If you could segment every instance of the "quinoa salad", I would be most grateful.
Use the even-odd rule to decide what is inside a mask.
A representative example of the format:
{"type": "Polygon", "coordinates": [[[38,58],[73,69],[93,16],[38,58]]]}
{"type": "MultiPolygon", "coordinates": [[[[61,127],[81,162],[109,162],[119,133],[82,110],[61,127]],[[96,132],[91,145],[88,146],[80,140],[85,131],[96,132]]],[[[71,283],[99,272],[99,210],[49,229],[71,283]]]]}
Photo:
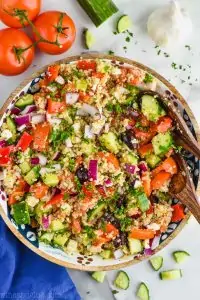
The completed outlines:
{"type": "Polygon", "coordinates": [[[10,211],[16,224],[28,224],[36,230],[39,241],[61,249],[68,253],[80,253],[86,255],[98,254],[105,259],[114,258],[118,259],[125,255],[136,255],[150,249],[154,238],[167,230],[169,223],[184,219],[184,207],[179,204],[173,205],[168,190],[172,176],[179,171],[173,156],[174,152],[179,150],[174,142],[172,134],[174,124],[159,100],[160,95],[156,93],[156,79],[151,75],[135,67],[130,68],[123,65],[115,64],[109,60],[97,59],[95,60],[80,60],[74,63],[49,66],[45,74],[39,82],[29,88],[28,93],[18,97],[2,125],[0,133],[0,161],[2,186],[5,190],[10,211]]]}

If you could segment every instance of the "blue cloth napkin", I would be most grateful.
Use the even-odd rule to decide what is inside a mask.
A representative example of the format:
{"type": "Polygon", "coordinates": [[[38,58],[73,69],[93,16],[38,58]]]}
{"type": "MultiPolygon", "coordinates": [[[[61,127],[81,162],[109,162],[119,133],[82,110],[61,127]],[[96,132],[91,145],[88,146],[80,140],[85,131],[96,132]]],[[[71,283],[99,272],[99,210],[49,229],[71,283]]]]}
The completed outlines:
{"type": "Polygon", "coordinates": [[[37,255],[26,247],[20,242],[17,239],[11,232],[4,223],[0,216],[0,299],[34,300],[80,300],[80,297],[72,281],[64,268],[50,262],[37,255]]]}

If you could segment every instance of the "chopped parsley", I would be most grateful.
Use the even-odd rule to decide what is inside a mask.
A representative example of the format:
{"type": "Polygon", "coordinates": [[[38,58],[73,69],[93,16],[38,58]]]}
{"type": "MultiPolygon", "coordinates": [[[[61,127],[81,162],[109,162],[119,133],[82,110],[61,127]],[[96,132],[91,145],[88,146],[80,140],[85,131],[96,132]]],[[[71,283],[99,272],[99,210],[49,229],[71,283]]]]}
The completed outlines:
{"type": "Polygon", "coordinates": [[[173,69],[177,69],[178,68],[176,63],[172,62],[171,66],[173,69]]]}
{"type": "Polygon", "coordinates": [[[75,166],[75,159],[71,158],[69,160],[68,168],[70,172],[74,172],[75,166]]]}
{"type": "Polygon", "coordinates": [[[185,45],[185,49],[186,48],[190,51],[191,50],[191,46],[189,45],[185,45]]]}
{"type": "Polygon", "coordinates": [[[75,176],[74,179],[76,186],[77,190],[80,191],[81,191],[82,187],[82,185],[79,180],[77,176],[75,176]]]}
{"type": "Polygon", "coordinates": [[[114,55],[115,54],[114,51],[110,50],[108,52],[109,55],[114,55]]]}
{"type": "Polygon", "coordinates": [[[130,37],[128,35],[125,40],[126,42],[130,42],[130,37]]]}
{"type": "Polygon", "coordinates": [[[84,229],[84,230],[87,234],[87,236],[91,239],[92,239],[96,236],[93,229],[89,226],[85,226],[84,229]]]}
{"type": "Polygon", "coordinates": [[[124,217],[124,218],[120,220],[121,231],[124,232],[127,228],[127,227],[131,225],[132,221],[132,219],[128,217],[124,217]]]}
{"type": "Polygon", "coordinates": [[[119,293],[120,292],[116,290],[112,290],[112,294],[114,295],[119,293]]]}
{"type": "Polygon", "coordinates": [[[73,130],[74,130],[72,126],[70,124],[70,126],[68,125],[64,130],[64,128],[60,130],[59,129],[53,130],[52,131],[50,135],[50,140],[53,145],[54,149],[55,148],[65,141],[68,138],[73,134],[73,130]]]}
{"type": "Polygon", "coordinates": [[[127,29],[127,34],[128,32],[129,36],[133,37],[133,33],[128,30],[127,29]]]}
{"type": "Polygon", "coordinates": [[[111,112],[115,112],[115,113],[119,114],[123,112],[123,110],[119,103],[113,104],[109,103],[106,105],[106,109],[111,112]]]}
{"type": "Polygon", "coordinates": [[[145,83],[149,83],[153,82],[153,76],[151,74],[147,73],[146,72],[145,77],[143,81],[145,83]]]}
{"type": "Polygon", "coordinates": [[[162,50],[158,50],[157,55],[160,55],[161,51],[162,50]]]}

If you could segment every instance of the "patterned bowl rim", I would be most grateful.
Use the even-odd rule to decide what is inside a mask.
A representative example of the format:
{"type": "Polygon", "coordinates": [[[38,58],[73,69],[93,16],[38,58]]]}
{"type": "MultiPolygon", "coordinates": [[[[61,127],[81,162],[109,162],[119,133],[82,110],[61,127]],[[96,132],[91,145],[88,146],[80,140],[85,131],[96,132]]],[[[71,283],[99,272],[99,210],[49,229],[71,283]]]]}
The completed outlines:
{"type": "MultiPolygon", "coordinates": [[[[109,55],[92,53],[81,54],[83,55],[71,56],[51,63],[45,66],[38,71],[34,73],[28,78],[23,81],[10,95],[8,99],[5,102],[0,110],[0,118],[2,117],[6,110],[9,105],[19,92],[29,83],[35,78],[36,78],[46,70],[49,65],[56,64],[69,63],[74,62],[81,59],[106,59],[116,61],[116,62],[128,64],[143,70],[151,74],[161,82],[175,95],[182,105],[186,111],[190,118],[194,128],[197,138],[197,140],[200,144],[200,130],[197,122],[190,108],[187,103],[181,95],[174,86],[170,83],[162,76],[155,71],[148,67],[136,61],[118,56],[109,55]]],[[[94,271],[113,270],[122,268],[138,263],[150,257],[143,254],[139,257],[133,259],[122,263],[105,266],[85,266],[73,263],[63,261],[48,254],[42,251],[33,245],[17,230],[4,211],[0,204],[0,214],[4,221],[15,236],[26,246],[37,254],[46,259],[52,262],[62,266],[83,271],[94,271]]],[[[187,223],[192,213],[188,212],[183,221],[181,222],[168,238],[164,241],[154,250],[154,254],[161,250],[169,244],[180,232],[187,223]]],[[[196,191],[199,196],[200,194],[200,179],[199,179],[196,191]]]]}

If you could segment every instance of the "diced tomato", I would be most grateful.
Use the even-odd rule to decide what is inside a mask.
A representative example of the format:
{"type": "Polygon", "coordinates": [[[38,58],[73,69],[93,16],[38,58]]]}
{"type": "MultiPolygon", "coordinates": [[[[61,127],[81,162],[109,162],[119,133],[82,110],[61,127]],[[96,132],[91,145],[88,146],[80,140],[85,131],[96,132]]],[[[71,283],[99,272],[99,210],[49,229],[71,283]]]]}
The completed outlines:
{"type": "Polygon", "coordinates": [[[96,185],[96,188],[100,195],[104,196],[105,197],[106,197],[106,193],[104,187],[102,185],[98,185],[97,187],[96,185]]]}
{"type": "Polygon", "coordinates": [[[153,205],[150,205],[149,211],[148,209],[146,212],[146,214],[152,214],[154,212],[154,208],[153,205]]]}
{"type": "Polygon", "coordinates": [[[167,158],[157,167],[153,170],[151,174],[152,174],[152,178],[153,177],[161,171],[164,171],[172,174],[172,175],[176,174],[178,170],[177,167],[176,161],[171,157],[170,157],[168,158],[167,158]]]}
{"type": "Polygon", "coordinates": [[[106,224],[105,229],[106,234],[108,234],[112,233],[113,237],[117,236],[119,234],[119,230],[113,225],[111,223],[107,223],[109,224],[106,224]]]}
{"type": "Polygon", "coordinates": [[[172,126],[172,119],[169,117],[163,116],[165,117],[162,117],[158,120],[157,125],[157,132],[160,133],[164,133],[169,130],[172,126]]]}
{"type": "Polygon", "coordinates": [[[138,85],[136,84],[140,83],[140,77],[138,76],[136,76],[132,79],[131,79],[129,83],[133,85],[138,85]]]}
{"type": "Polygon", "coordinates": [[[142,183],[144,190],[144,191],[148,198],[151,194],[151,183],[150,174],[147,170],[147,172],[143,172],[141,176],[142,183]]]}
{"type": "Polygon", "coordinates": [[[79,101],[86,103],[88,103],[91,98],[90,95],[84,92],[79,92],[79,101]]]}
{"type": "Polygon", "coordinates": [[[64,111],[66,109],[66,105],[67,106],[65,101],[64,100],[62,101],[55,101],[51,99],[48,99],[47,113],[48,112],[50,114],[56,113],[60,113],[64,111]]]}
{"type": "Polygon", "coordinates": [[[8,201],[8,205],[10,206],[18,202],[18,201],[24,194],[24,192],[19,192],[15,191],[15,192],[13,191],[11,195],[9,197],[8,201]]]}
{"type": "Polygon", "coordinates": [[[49,123],[46,122],[44,123],[37,124],[33,130],[33,148],[38,151],[42,151],[46,150],[46,149],[48,145],[48,138],[50,131],[51,127],[50,127],[49,123]]]}
{"type": "Polygon", "coordinates": [[[51,65],[53,66],[49,66],[46,74],[46,77],[49,83],[55,80],[59,73],[60,66],[58,65],[51,65]]]}
{"type": "Polygon", "coordinates": [[[99,246],[104,244],[108,242],[110,240],[108,238],[104,236],[99,236],[101,237],[96,238],[93,243],[93,246],[99,246]]]}
{"type": "Polygon", "coordinates": [[[94,77],[101,79],[105,76],[105,74],[100,72],[93,72],[92,75],[94,77]]]}
{"type": "Polygon", "coordinates": [[[96,70],[96,62],[93,60],[80,60],[79,62],[78,60],[77,67],[78,69],[89,70],[97,71],[96,70]]]}
{"type": "Polygon", "coordinates": [[[4,166],[8,165],[12,163],[12,157],[11,159],[10,155],[14,150],[14,146],[6,146],[8,147],[4,147],[0,148],[0,166],[4,166]]]}
{"type": "Polygon", "coordinates": [[[160,171],[159,173],[155,175],[155,176],[151,181],[151,186],[152,190],[157,190],[161,188],[170,178],[172,175],[173,174],[164,171],[160,171]]]}
{"type": "Polygon", "coordinates": [[[100,152],[96,155],[99,157],[107,160],[107,162],[112,164],[116,169],[119,169],[119,162],[116,156],[112,153],[106,152],[107,153],[101,152],[100,152]]]}
{"type": "Polygon", "coordinates": [[[73,233],[80,233],[81,231],[81,227],[80,220],[78,219],[72,218],[72,229],[73,233]]]}
{"type": "Polygon", "coordinates": [[[164,155],[167,157],[169,157],[173,155],[174,153],[174,149],[172,148],[164,155]]]}
{"type": "Polygon", "coordinates": [[[110,223],[107,223],[105,227],[105,228],[104,232],[103,230],[98,230],[99,236],[94,240],[93,245],[96,246],[102,245],[110,241],[114,238],[119,235],[119,231],[115,226],[110,223]]]}
{"type": "Polygon", "coordinates": [[[49,205],[56,205],[60,203],[63,199],[64,198],[64,194],[58,194],[54,196],[49,200],[49,201],[45,203],[44,207],[48,206],[49,205]]]}
{"type": "Polygon", "coordinates": [[[22,178],[21,178],[17,181],[14,191],[17,192],[28,192],[29,190],[29,186],[26,181],[22,178]]]}
{"type": "Polygon", "coordinates": [[[82,190],[84,194],[85,196],[86,194],[86,196],[91,198],[94,194],[95,190],[95,186],[93,182],[90,183],[86,184],[85,183],[82,187],[82,190]]]}
{"type": "Polygon", "coordinates": [[[155,134],[156,133],[149,131],[151,130],[145,131],[143,130],[135,127],[134,129],[135,137],[140,140],[142,144],[146,144],[151,141],[151,140],[155,134]]]}
{"type": "Polygon", "coordinates": [[[154,238],[155,234],[155,232],[153,230],[149,229],[143,229],[133,228],[131,231],[130,235],[128,235],[132,238],[138,239],[141,240],[150,239],[154,238]]]}
{"type": "Polygon", "coordinates": [[[180,221],[185,218],[184,208],[183,205],[179,204],[174,205],[172,206],[173,210],[172,218],[171,220],[172,222],[176,222],[180,221]]]}
{"type": "Polygon", "coordinates": [[[142,158],[143,158],[147,155],[151,154],[153,151],[153,147],[151,143],[148,143],[150,144],[146,144],[141,146],[140,147],[138,150],[139,153],[142,158]]]}
{"type": "Polygon", "coordinates": [[[20,138],[18,142],[16,147],[21,150],[24,151],[28,148],[33,139],[33,136],[26,132],[24,132],[20,138]]]}
{"type": "Polygon", "coordinates": [[[46,196],[46,195],[48,191],[48,186],[43,183],[39,182],[34,184],[30,187],[30,192],[33,193],[36,198],[40,199],[46,196]]]}
{"type": "Polygon", "coordinates": [[[140,114],[139,119],[139,121],[142,127],[148,127],[150,124],[149,120],[147,118],[144,114],[140,114]]]}

